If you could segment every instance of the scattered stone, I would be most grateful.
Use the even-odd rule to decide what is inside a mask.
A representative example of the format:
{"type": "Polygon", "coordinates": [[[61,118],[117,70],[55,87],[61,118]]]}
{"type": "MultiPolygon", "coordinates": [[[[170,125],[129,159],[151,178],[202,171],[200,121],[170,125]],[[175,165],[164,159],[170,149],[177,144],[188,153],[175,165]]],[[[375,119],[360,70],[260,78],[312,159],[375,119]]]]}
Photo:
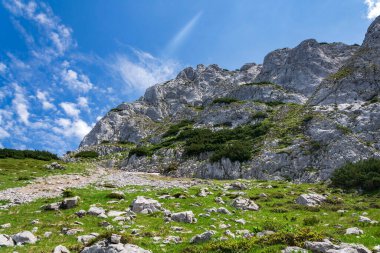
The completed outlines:
{"type": "Polygon", "coordinates": [[[112,234],[110,240],[111,243],[115,244],[119,244],[121,241],[121,236],[116,234],[112,234]]]}
{"type": "Polygon", "coordinates": [[[90,207],[90,208],[87,212],[88,215],[98,216],[102,214],[105,214],[105,210],[102,208],[101,207],[97,207],[93,206],[94,207],[90,207]]]}
{"type": "Polygon", "coordinates": [[[373,253],[380,253],[380,245],[378,245],[373,248],[373,253]]]}
{"type": "Polygon", "coordinates": [[[44,168],[51,170],[64,170],[65,168],[65,167],[57,162],[54,162],[48,165],[44,165],[44,168]]]}
{"type": "Polygon", "coordinates": [[[212,194],[209,190],[208,188],[201,188],[199,193],[198,194],[199,197],[206,197],[208,195],[212,194]]]}
{"type": "Polygon", "coordinates": [[[301,205],[310,206],[318,206],[327,199],[322,195],[313,193],[314,194],[303,194],[296,199],[296,203],[301,205]]]}
{"type": "Polygon", "coordinates": [[[269,235],[272,235],[276,233],[274,231],[266,230],[264,231],[259,232],[255,235],[258,237],[261,237],[269,235]]]}
{"type": "Polygon", "coordinates": [[[160,211],[162,208],[160,203],[156,200],[150,198],[146,198],[142,196],[138,196],[132,203],[131,206],[131,210],[136,213],[152,213],[160,211]]]}
{"type": "Polygon", "coordinates": [[[359,222],[367,223],[371,223],[372,220],[370,218],[363,216],[359,216],[359,222]]]}
{"type": "Polygon", "coordinates": [[[224,234],[232,238],[235,238],[235,234],[233,234],[230,230],[226,230],[224,234]]]}
{"type": "Polygon", "coordinates": [[[360,235],[364,233],[362,229],[361,231],[360,229],[356,227],[354,227],[350,228],[346,229],[346,230],[345,234],[348,235],[360,235]]]}
{"type": "Polygon", "coordinates": [[[59,201],[58,203],[54,203],[48,204],[42,207],[42,209],[49,211],[54,211],[59,210],[61,204],[59,201]]]}
{"type": "Polygon", "coordinates": [[[56,246],[53,252],[54,253],[70,253],[70,252],[65,246],[59,245],[57,246],[56,246]]]}
{"type": "Polygon", "coordinates": [[[77,241],[82,243],[85,244],[86,244],[92,240],[93,240],[99,236],[99,234],[97,233],[91,233],[91,234],[79,236],[77,237],[77,241]]]}
{"type": "Polygon", "coordinates": [[[286,248],[280,252],[284,253],[307,253],[308,251],[304,249],[297,247],[288,247],[286,248]]]}
{"type": "Polygon", "coordinates": [[[70,209],[76,207],[78,205],[80,198],[79,196],[74,196],[76,197],[69,198],[65,198],[60,205],[60,208],[63,209],[70,209]]]}
{"type": "Polygon", "coordinates": [[[221,204],[225,204],[225,203],[221,197],[216,197],[215,200],[215,202],[221,204]]]}
{"type": "Polygon", "coordinates": [[[52,232],[48,231],[49,232],[45,232],[44,235],[45,238],[49,238],[52,234],[52,232]]]}
{"type": "Polygon", "coordinates": [[[342,243],[339,245],[335,245],[330,241],[326,239],[325,239],[321,242],[308,242],[310,241],[305,242],[305,248],[312,251],[312,252],[319,253],[349,253],[371,253],[371,251],[362,245],[360,244],[352,244],[342,243]]]}
{"type": "Polygon", "coordinates": [[[195,236],[191,238],[190,243],[195,243],[193,244],[204,242],[211,240],[212,236],[216,233],[213,231],[207,231],[203,233],[195,236]]]}
{"type": "Polygon", "coordinates": [[[36,236],[29,231],[24,231],[19,233],[18,233],[12,236],[13,241],[18,245],[28,244],[32,244],[36,243],[37,239],[36,236]]]}
{"type": "Polygon", "coordinates": [[[0,234],[0,248],[3,247],[7,247],[14,246],[14,242],[10,236],[4,234],[0,234]]]}
{"type": "Polygon", "coordinates": [[[0,228],[5,229],[6,228],[10,228],[11,227],[11,223],[8,223],[0,225],[0,228]]]}
{"type": "Polygon", "coordinates": [[[221,207],[217,209],[216,212],[224,214],[231,215],[232,213],[227,209],[223,207],[221,207]]]}
{"type": "Polygon", "coordinates": [[[232,204],[232,206],[238,209],[254,211],[258,211],[259,210],[259,206],[253,201],[249,199],[238,196],[240,197],[235,198],[232,204]]]}
{"type": "Polygon", "coordinates": [[[107,215],[109,217],[116,217],[121,216],[126,214],[126,212],[120,211],[116,211],[112,210],[108,212],[107,215]]]}
{"type": "Polygon", "coordinates": [[[267,198],[268,197],[267,194],[263,193],[260,193],[259,196],[261,198],[267,198]]]}
{"type": "Polygon", "coordinates": [[[239,224],[245,225],[246,223],[246,221],[245,220],[241,218],[242,219],[238,219],[234,221],[237,223],[241,223],[239,224]]]}
{"type": "Polygon", "coordinates": [[[87,212],[84,210],[79,210],[79,211],[75,213],[79,218],[84,217],[85,216],[87,212]]]}
{"type": "Polygon", "coordinates": [[[192,211],[184,211],[186,212],[172,213],[171,216],[171,220],[178,222],[191,223],[196,223],[196,219],[192,211]]]}
{"type": "Polygon", "coordinates": [[[87,247],[83,250],[82,249],[81,253],[117,253],[115,252],[122,253],[152,253],[151,251],[147,250],[144,249],[132,244],[125,244],[119,243],[115,244],[108,240],[104,240],[99,242],[98,242],[94,245],[87,247]]]}
{"type": "Polygon", "coordinates": [[[177,244],[182,242],[182,239],[178,236],[169,236],[165,238],[163,242],[165,244],[174,243],[172,244],[177,244]]]}
{"type": "Polygon", "coordinates": [[[247,186],[241,182],[234,182],[230,184],[229,187],[230,189],[237,190],[246,190],[247,188],[247,186]]]}

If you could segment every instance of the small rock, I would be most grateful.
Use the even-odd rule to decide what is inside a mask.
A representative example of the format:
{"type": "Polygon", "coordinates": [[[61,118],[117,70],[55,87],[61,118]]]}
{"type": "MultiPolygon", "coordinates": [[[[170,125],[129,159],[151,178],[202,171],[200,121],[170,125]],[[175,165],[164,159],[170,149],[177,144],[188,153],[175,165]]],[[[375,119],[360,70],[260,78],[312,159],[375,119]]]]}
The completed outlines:
{"type": "Polygon", "coordinates": [[[49,232],[45,232],[44,235],[45,238],[49,238],[52,234],[52,232],[48,231],[49,232]]]}
{"type": "Polygon", "coordinates": [[[87,212],[84,210],[79,210],[79,211],[75,213],[79,218],[84,217],[85,216],[87,212]]]}
{"type": "Polygon", "coordinates": [[[360,229],[356,227],[354,227],[350,228],[346,229],[346,230],[345,234],[348,235],[360,235],[364,233],[362,229],[361,231],[360,229]]]}
{"type": "Polygon", "coordinates": [[[191,223],[195,223],[196,221],[195,217],[192,211],[184,211],[186,212],[173,213],[171,214],[171,218],[173,221],[180,222],[191,223]]]}
{"type": "Polygon", "coordinates": [[[212,236],[216,233],[213,231],[207,231],[203,233],[195,236],[191,238],[190,243],[199,243],[211,240],[212,236]]]}
{"type": "Polygon", "coordinates": [[[62,202],[60,206],[60,208],[65,209],[70,209],[76,207],[78,205],[80,198],[81,197],[76,196],[75,197],[69,198],[65,198],[62,202]]]}
{"type": "Polygon", "coordinates": [[[215,202],[221,204],[225,204],[225,203],[221,197],[216,197],[215,200],[215,202]]]}
{"type": "Polygon", "coordinates": [[[232,204],[232,206],[238,209],[254,211],[258,211],[259,210],[259,206],[253,201],[249,199],[244,198],[240,196],[236,198],[235,198],[232,204]]]}
{"type": "Polygon", "coordinates": [[[29,244],[33,244],[37,242],[37,240],[36,236],[29,231],[24,231],[19,233],[18,233],[12,236],[13,241],[18,245],[29,244]]]}
{"type": "Polygon", "coordinates": [[[59,245],[57,246],[56,246],[53,252],[54,253],[70,253],[70,252],[65,246],[59,245]]]}
{"type": "Polygon", "coordinates": [[[219,214],[220,213],[230,215],[231,213],[229,210],[223,207],[221,207],[216,210],[219,214]]]}
{"type": "Polygon", "coordinates": [[[82,243],[85,244],[86,244],[92,240],[98,237],[100,235],[97,233],[90,233],[92,234],[79,236],[77,237],[77,241],[82,243]]]}
{"type": "Polygon", "coordinates": [[[5,229],[6,228],[10,228],[11,227],[11,223],[5,223],[7,224],[2,224],[0,227],[0,228],[5,229]]]}
{"type": "Polygon", "coordinates": [[[101,214],[105,214],[105,210],[104,209],[100,207],[97,207],[93,206],[95,207],[90,207],[90,208],[87,212],[88,215],[99,216],[101,214]]]}
{"type": "Polygon", "coordinates": [[[322,195],[313,193],[314,194],[303,194],[296,199],[296,203],[301,205],[310,206],[318,206],[327,199],[322,195]]]}
{"type": "Polygon", "coordinates": [[[0,248],[3,247],[7,247],[14,246],[14,242],[10,236],[4,234],[0,234],[0,248]]]}
{"type": "Polygon", "coordinates": [[[121,239],[121,236],[116,234],[112,234],[110,239],[111,243],[116,244],[120,243],[121,239]]]}
{"type": "Polygon", "coordinates": [[[304,249],[297,247],[288,247],[286,248],[280,252],[284,253],[307,253],[308,251],[304,249]]]}
{"type": "Polygon", "coordinates": [[[363,216],[359,216],[359,222],[367,223],[371,223],[372,220],[370,218],[363,216]]]}
{"type": "Polygon", "coordinates": [[[142,213],[157,212],[161,210],[162,208],[160,203],[156,200],[150,198],[146,198],[142,196],[138,196],[132,203],[131,206],[131,210],[136,213],[142,213]]]}
{"type": "Polygon", "coordinates": [[[201,188],[199,193],[198,194],[199,197],[206,197],[208,195],[212,194],[209,190],[208,188],[201,188]]]}
{"type": "Polygon", "coordinates": [[[239,224],[245,225],[246,223],[247,222],[243,219],[238,219],[234,221],[237,223],[241,223],[239,224]]]}

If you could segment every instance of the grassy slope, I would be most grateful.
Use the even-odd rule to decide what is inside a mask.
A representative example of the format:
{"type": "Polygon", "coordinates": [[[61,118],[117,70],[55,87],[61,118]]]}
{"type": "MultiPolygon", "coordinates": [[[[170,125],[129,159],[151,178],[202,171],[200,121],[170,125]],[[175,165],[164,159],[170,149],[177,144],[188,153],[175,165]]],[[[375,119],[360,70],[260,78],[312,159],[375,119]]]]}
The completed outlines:
{"type": "Polygon", "coordinates": [[[67,164],[59,162],[67,168],[64,170],[49,170],[43,167],[45,165],[51,163],[55,161],[44,161],[32,159],[19,159],[8,158],[4,159],[0,159],[0,190],[15,187],[21,186],[27,184],[31,180],[35,178],[53,175],[60,174],[76,173],[80,173],[84,171],[85,166],[79,163],[75,164],[67,164]]]}
{"type": "MultiPolygon", "coordinates": [[[[232,216],[212,213],[210,217],[199,217],[199,213],[205,213],[206,208],[222,206],[214,202],[214,197],[222,195],[222,186],[225,182],[214,182],[209,189],[215,194],[205,197],[190,196],[195,194],[200,190],[195,187],[189,190],[187,199],[160,200],[164,208],[177,212],[181,211],[192,210],[198,218],[198,224],[173,223],[163,223],[163,214],[159,213],[151,215],[138,214],[136,220],[132,223],[125,223],[131,228],[123,228],[110,218],[106,219],[116,228],[113,232],[125,235],[129,241],[154,252],[278,252],[282,245],[277,245],[262,247],[258,245],[248,250],[231,250],[233,241],[242,242],[240,245],[248,244],[256,239],[244,240],[231,240],[227,243],[223,243],[227,249],[222,251],[210,250],[218,247],[208,243],[193,247],[188,242],[191,237],[210,229],[210,225],[215,225],[217,233],[216,238],[222,236],[224,230],[218,228],[220,223],[231,224],[230,230],[234,233],[237,229],[247,229],[251,231],[258,231],[275,227],[281,232],[295,232],[304,227],[309,227],[311,230],[344,242],[352,242],[361,243],[369,247],[379,244],[380,232],[380,225],[366,225],[358,222],[358,215],[367,211],[367,216],[375,220],[380,220],[380,199],[378,195],[366,196],[336,193],[322,185],[296,185],[283,182],[266,182],[248,181],[249,189],[244,191],[248,197],[256,198],[261,193],[268,194],[268,199],[256,199],[261,208],[258,212],[237,210],[230,206],[233,196],[222,196],[225,202],[225,208],[235,212],[232,216]],[[295,198],[310,189],[320,193],[327,193],[343,199],[343,204],[327,204],[316,210],[309,210],[293,203],[295,198]],[[183,239],[183,243],[163,246],[159,244],[153,244],[152,236],[159,236],[164,238],[169,235],[178,235],[183,239]],[[344,236],[345,228],[356,226],[364,230],[364,236],[344,236]],[[304,225],[304,219],[315,215],[321,222],[312,226],[304,225]],[[190,233],[173,232],[171,226],[180,226],[190,233]],[[233,221],[242,217],[248,222],[244,225],[238,224],[233,221]],[[133,236],[130,231],[135,228],[140,228],[140,236],[133,236]],[[349,211],[342,215],[337,213],[338,209],[345,209],[349,211]],[[271,184],[274,188],[266,189],[267,184],[271,184]]],[[[92,203],[103,207],[107,210],[125,210],[135,197],[139,195],[151,197],[156,199],[164,193],[174,194],[183,191],[179,189],[162,190],[140,187],[127,187],[122,189],[126,194],[126,199],[110,205],[107,195],[112,190],[101,190],[90,188],[73,190],[75,195],[81,196],[81,204],[76,208],[57,212],[51,211],[40,211],[40,205],[53,202],[56,200],[41,200],[28,204],[14,207],[7,211],[0,211],[0,224],[11,222],[12,227],[0,230],[0,233],[11,234],[25,230],[32,230],[33,226],[39,228],[37,234],[42,239],[35,245],[17,248],[17,252],[51,252],[56,245],[61,244],[68,247],[75,253],[83,246],[75,240],[77,236],[87,234],[92,232],[107,233],[107,230],[98,224],[104,219],[88,216],[78,219],[74,213],[81,209],[87,210],[92,203]],[[79,228],[85,230],[74,236],[60,235],[62,227],[79,228]],[[45,231],[53,231],[53,236],[48,239],[42,237],[45,231]],[[29,222],[35,219],[39,219],[41,223],[33,225],[29,222]],[[75,220],[82,222],[83,226],[74,224],[75,220]]],[[[0,252],[13,252],[14,248],[1,248],[0,252]]]]}

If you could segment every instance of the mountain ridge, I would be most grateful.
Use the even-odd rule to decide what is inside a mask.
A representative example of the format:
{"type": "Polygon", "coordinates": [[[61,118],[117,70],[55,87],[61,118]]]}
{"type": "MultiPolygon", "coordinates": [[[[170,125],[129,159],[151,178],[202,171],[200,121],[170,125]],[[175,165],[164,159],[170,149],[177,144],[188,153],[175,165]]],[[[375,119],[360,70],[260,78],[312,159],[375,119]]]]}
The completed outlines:
{"type": "Polygon", "coordinates": [[[150,151],[143,154],[137,153],[112,162],[116,166],[126,170],[164,173],[174,176],[179,176],[226,179],[231,178],[286,179],[305,182],[327,180],[335,169],[349,162],[354,162],[372,157],[380,157],[380,106],[379,101],[380,39],[380,18],[377,18],[369,28],[362,46],[339,43],[319,43],[313,39],[305,40],[293,49],[286,48],[273,51],[265,57],[263,64],[249,63],[234,71],[225,70],[214,64],[207,66],[201,64],[194,68],[188,67],[181,71],[176,78],[148,88],[143,97],[132,103],[123,103],[105,115],[82,141],[79,150],[95,150],[105,155],[115,152],[119,143],[130,143],[130,147],[123,149],[127,153],[136,148],[143,148],[150,151]],[[248,135],[241,139],[216,140],[221,147],[214,146],[192,156],[187,155],[189,139],[178,139],[180,132],[196,133],[198,128],[211,130],[210,134],[222,131],[228,133],[237,132],[233,129],[253,128],[261,125],[269,126],[263,136],[253,137],[248,135]],[[250,159],[240,161],[221,156],[220,160],[211,162],[210,157],[236,143],[245,143],[250,151],[250,159]],[[168,130],[184,120],[192,121],[183,129],[179,129],[176,136],[164,137],[168,130]]]}

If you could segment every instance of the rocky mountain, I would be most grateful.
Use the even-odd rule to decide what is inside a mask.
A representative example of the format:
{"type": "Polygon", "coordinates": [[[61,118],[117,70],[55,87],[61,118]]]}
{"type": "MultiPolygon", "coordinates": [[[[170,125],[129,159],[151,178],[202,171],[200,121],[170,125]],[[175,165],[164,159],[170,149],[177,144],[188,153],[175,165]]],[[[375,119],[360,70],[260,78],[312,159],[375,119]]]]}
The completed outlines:
{"type": "Polygon", "coordinates": [[[226,179],[231,178],[284,179],[306,182],[326,180],[334,170],[349,162],[354,162],[372,157],[380,157],[380,18],[377,18],[369,28],[362,45],[346,45],[342,43],[319,43],[313,39],[304,41],[296,47],[277,50],[268,54],[262,64],[249,63],[234,71],[222,69],[216,65],[191,67],[182,70],[175,79],[150,87],[140,99],[132,103],[123,103],[106,114],[83,140],[78,151],[94,150],[103,155],[119,152],[121,159],[116,165],[126,170],[157,172],[177,176],[226,179]]]}

